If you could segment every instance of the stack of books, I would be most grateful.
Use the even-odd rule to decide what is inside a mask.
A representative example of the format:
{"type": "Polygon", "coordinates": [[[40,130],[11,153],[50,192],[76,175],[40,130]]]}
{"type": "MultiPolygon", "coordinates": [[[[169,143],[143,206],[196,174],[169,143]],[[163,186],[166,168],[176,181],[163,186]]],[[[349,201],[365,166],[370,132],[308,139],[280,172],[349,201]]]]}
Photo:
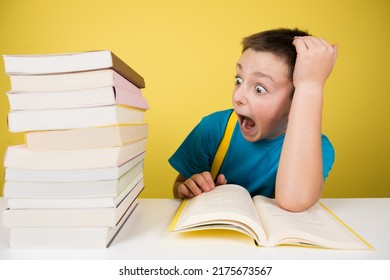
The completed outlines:
{"type": "Polygon", "coordinates": [[[25,145],[8,146],[4,160],[5,174],[4,195],[7,201],[7,208],[3,214],[3,224],[10,229],[10,246],[22,248],[89,247],[108,247],[137,205],[137,198],[144,188],[143,177],[144,158],[149,125],[144,122],[145,113],[149,106],[141,91],[145,86],[144,79],[137,72],[108,50],[95,51],[64,54],[38,55],[4,55],[5,71],[10,77],[11,89],[7,94],[10,106],[8,117],[9,132],[25,132],[25,145]]]}

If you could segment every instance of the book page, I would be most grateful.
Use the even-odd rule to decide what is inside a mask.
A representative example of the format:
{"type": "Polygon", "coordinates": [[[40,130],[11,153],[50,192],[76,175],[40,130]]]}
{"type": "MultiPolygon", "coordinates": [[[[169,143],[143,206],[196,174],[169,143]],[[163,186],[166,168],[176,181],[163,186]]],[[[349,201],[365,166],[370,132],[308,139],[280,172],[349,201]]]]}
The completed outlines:
{"type": "Polygon", "coordinates": [[[261,227],[258,223],[259,219],[251,198],[247,190],[240,186],[234,185],[224,185],[216,187],[212,192],[207,192],[188,200],[177,222],[175,230],[184,229],[194,229],[194,227],[205,226],[219,228],[228,228],[229,223],[231,225],[230,229],[239,230],[236,228],[242,228],[251,233],[252,237],[257,241],[266,239],[263,231],[261,227]]]}
{"type": "Polygon", "coordinates": [[[263,224],[263,227],[268,237],[268,246],[273,246],[285,244],[292,244],[312,246],[317,246],[326,248],[343,249],[367,249],[365,244],[334,217],[324,208],[318,203],[312,207],[302,212],[289,212],[277,206],[273,199],[260,196],[254,197],[254,203],[263,224]]]}

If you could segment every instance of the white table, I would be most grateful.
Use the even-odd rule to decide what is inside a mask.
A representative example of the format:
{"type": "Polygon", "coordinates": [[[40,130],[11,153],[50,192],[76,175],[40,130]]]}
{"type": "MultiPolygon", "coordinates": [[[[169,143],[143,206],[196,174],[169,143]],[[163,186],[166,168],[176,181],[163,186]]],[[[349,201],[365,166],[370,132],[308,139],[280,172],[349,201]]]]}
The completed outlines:
{"type": "MultiPolygon", "coordinates": [[[[170,199],[139,199],[139,205],[109,248],[101,249],[66,249],[62,250],[46,249],[13,249],[8,247],[8,229],[0,226],[0,259],[5,260],[75,260],[151,260],[155,259],[174,260],[216,259],[221,260],[235,259],[240,260],[248,259],[279,260],[293,259],[324,260],[345,259],[349,260],[390,259],[390,198],[360,198],[355,199],[322,199],[323,203],[327,206],[348,225],[369,242],[376,249],[371,251],[356,251],[328,250],[292,247],[260,248],[255,246],[252,240],[243,235],[233,232],[220,236],[216,234],[212,235],[208,233],[187,234],[172,233],[168,232],[169,225],[180,203],[180,200],[170,199]]],[[[0,199],[0,207],[4,208],[4,199],[0,199]]]]}

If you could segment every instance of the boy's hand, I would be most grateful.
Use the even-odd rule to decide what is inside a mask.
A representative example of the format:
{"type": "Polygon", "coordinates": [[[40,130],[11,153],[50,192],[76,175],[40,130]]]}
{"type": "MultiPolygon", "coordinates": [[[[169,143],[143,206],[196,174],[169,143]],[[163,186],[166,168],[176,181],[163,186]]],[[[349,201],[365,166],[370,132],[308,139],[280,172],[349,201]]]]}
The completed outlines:
{"type": "Polygon", "coordinates": [[[323,39],[310,36],[304,37],[296,37],[293,42],[297,52],[296,62],[293,77],[293,81],[295,88],[304,85],[320,86],[323,87],[334,66],[337,57],[338,45],[331,45],[323,39]]]}
{"type": "Polygon", "coordinates": [[[210,173],[206,171],[198,174],[195,174],[186,180],[178,186],[178,190],[179,198],[191,198],[200,194],[203,192],[208,192],[212,190],[219,185],[226,184],[227,182],[224,175],[220,174],[217,179],[215,184],[210,173]]]}

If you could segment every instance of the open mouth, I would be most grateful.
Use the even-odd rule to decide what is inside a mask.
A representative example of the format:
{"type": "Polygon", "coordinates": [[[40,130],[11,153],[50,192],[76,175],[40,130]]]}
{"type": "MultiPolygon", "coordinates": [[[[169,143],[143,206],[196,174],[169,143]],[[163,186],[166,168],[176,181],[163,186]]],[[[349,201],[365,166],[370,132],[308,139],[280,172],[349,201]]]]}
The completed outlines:
{"type": "Polygon", "coordinates": [[[256,124],[255,124],[254,120],[246,116],[240,115],[238,115],[240,124],[241,131],[246,134],[252,132],[256,124]]]}

